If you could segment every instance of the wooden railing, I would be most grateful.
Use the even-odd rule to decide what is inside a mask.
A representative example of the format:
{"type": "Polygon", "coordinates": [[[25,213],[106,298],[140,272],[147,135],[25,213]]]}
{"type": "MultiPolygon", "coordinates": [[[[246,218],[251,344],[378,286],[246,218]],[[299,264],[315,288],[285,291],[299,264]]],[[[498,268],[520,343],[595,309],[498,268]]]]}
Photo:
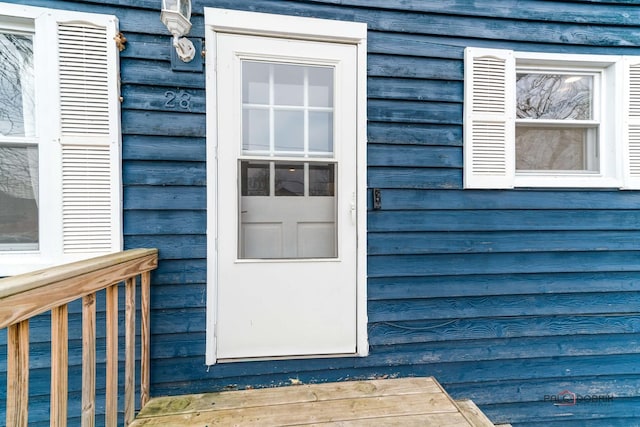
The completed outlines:
{"type": "Polygon", "coordinates": [[[150,329],[149,320],[150,271],[157,268],[157,249],[135,249],[0,280],[0,328],[7,328],[7,377],[6,426],[28,426],[29,368],[29,318],[51,310],[51,426],[66,426],[68,393],[68,303],[82,298],[82,407],[80,416],[83,427],[95,425],[96,391],[96,293],[106,288],[106,357],[105,426],[116,426],[118,414],[118,290],[120,282],[124,282],[125,296],[125,342],[124,421],[126,426],[135,418],[135,347],[136,289],[137,277],[140,276],[141,347],[140,356],[141,381],[140,385],[141,407],[149,400],[150,329]]]}

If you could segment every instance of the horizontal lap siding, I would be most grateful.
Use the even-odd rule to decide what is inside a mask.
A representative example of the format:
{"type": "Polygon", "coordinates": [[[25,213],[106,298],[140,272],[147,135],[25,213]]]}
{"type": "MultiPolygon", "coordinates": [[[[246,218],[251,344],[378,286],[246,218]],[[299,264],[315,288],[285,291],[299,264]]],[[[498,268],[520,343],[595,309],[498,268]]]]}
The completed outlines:
{"type": "MultiPolygon", "coordinates": [[[[632,1],[519,1],[265,0],[197,0],[192,35],[204,38],[202,8],[206,6],[365,22],[368,26],[368,188],[381,188],[382,210],[368,212],[368,280],[370,357],[233,363],[204,367],[206,302],[206,124],[204,73],[171,72],[169,58],[169,35],[159,20],[159,0],[96,0],[86,1],[14,0],[15,3],[115,14],[128,41],[121,55],[123,124],[124,231],[126,247],[159,247],[160,264],[152,279],[152,395],[204,392],[228,388],[256,387],[289,384],[292,378],[310,382],[389,376],[435,375],[455,398],[471,398],[495,421],[521,425],[630,426],[640,415],[640,258],[638,239],[640,235],[640,193],[632,191],[462,191],[463,47],[473,46],[567,53],[640,54],[640,34],[636,31],[640,10],[632,1]],[[560,408],[543,399],[566,389],[581,394],[614,394],[614,401],[560,408]],[[169,92],[189,94],[189,108],[168,108],[169,92]]],[[[34,321],[36,382],[34,403],[47,394],[47,319],[34,321]]],[[[34,426],[47,420],[46,409],[33,409],[34,426]]]]}
{"type": "MultiPolygon", "coordinates": [[[[151,304],[151,396],[169,393],[178,394],[189,393],[198,388],[197,383],[203,380],[213,389],[204,365],[206,314],[206,144],[205,73],[171,72],[170,57],[170,37],[159,19],[159,3],[155,1],[122,2],[135,3],[151,15],[150,21],[127,32],[128,46],[121,56],[123,107],[123,146],[124,220],[125,248],[154,247],[159,248],[159,267],[152,275],[151,304]],[[149,31],[150,22],[154,28],[159,23],[159,31],[149,31]]],[[[192,34],[204,37],[202,10],[199,4],[193,19],[192,34]]]]}
{"type": "MultiPolygon", "coordinates": [[[[124,248],[159,247],[159,269],[152,274],[152,349],[152,372],[157,370],[158,361],[176,359],[174,374],[161,378],[153,374],[152,394],[159,394],[158,384],[173,382],[181,384],[181,393],[187,393],[192,389],[184,380],[182,361],[186,358],[198,358],[199,365],[194,371],[203,372],[204,377],[206,274],[206,193],[205,94],[204,73],[172,72],[170,65],[170,35],[160,20],[160,0],[63,1],[41,0],[6,0],[12,3],[116,15],[121,30],[127,39],[126,49],[120,53],[122,108],[122,159],[124,248]],[[172,105],[167,105],[171,97],[171,91],[179,97],[172,105]],[[187,109],[178,102],[187,96],[189,101],[187,109]]],[[[50,316],[40,316],[32,320],[30,327],[31,338],[29,426],[49,426],[50,316]]],[[[80,304],[74,303],[70,309],[69,425],[79,425],[81,409],[81,323],[80,304]]],[[[103,295],[98,297],[97,332],[97,425],[104,425],[105,353],[105,309],[103,295]]],[[[6,335],[3,330],[0,340],[0,384],[6,384],[6,335]]],[[[118,323],[121,334],[119,345],[120,359],[124,361],[124,317],[122,312],[118,323]]],[[[0,421],[5,419],[6,386],[0,386],[0,421]]],[[[201,13],[193,18],[195,32],[203,36],[203,18],[201,13]]],[[[124,364],[119,374],[120,394],[124,392],[124,364]]],[[[118,294],[123,307],[124,295],[123,288],[118,294]]],[[[120,395],[120,411],[124,409],[120,395]]],[[[140,354],[138,341],[136,355],[140,354]]]]}
{"type": "MultiPolygon", "coordinates": [[[[369,307],[371,358],[393,367],[386,372],[398,375],[435,375],[455,398],[471,398],[496,422],[509,422],[515,425],[629,426],[637,424],[640,348],[640,290],[638,193],[614,191],[474,191],[462,190],[462,56],[464,45],[568,53],[639,54],[638,43],[621,14],[639,14],[637,6],[547,2],[469,2],[455,11],[450,2],[407,2],[398,8],[426,12],[428,16],[415,16],[391,34],[390,21],[372,22],[369,43],[369,186],[381,188],[382,210],[368,212],[369,307]],[[549,399],[565,389],[581,395],[615,396],[604,402],[580,402],[574,407],[555,406],[549,399]]],[[[341,4],[384,7],[382,2],[347,1],[341,4]]],[[[393,19],[404,12],[394,11],[389,16],[393,19]]]]}

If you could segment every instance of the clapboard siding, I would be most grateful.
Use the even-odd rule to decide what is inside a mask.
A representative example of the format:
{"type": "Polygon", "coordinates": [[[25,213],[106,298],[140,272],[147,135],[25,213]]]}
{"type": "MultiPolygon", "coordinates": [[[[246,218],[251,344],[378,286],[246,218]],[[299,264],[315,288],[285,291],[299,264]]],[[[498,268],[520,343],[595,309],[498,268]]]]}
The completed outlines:
{"type": "Polygon", "coordinates": [[[566,231],[500,232],[426,232],[382,233],[372,234],[368,241],[368,254],[373,255],[383,255],[461,253],[538,252],[560,252],[571,251],[575,252],[596,251],[636,250],[640,239],[640,231],[566,231]]]}
{"type": "Polygon", "coordinates": [[[479,274],[459,276],[434,276],[390,277],[370,278],[368,285],[368,297],[370,301],[381,300],[404,299],[408,295],[418,298],[461,297],[472,296],[519,295],[562,293],[638,291],[640,287],[640,272],[614,272],[564,273],[512,274],[491,275],[485,274],[479,274]]]}
{"type": "Polygon", "coordinates": [[[574,294],[498,296],[457,298],[401,299],[390,301],[372,301],[369,306],[369,322],[378,322],[412,321],[424,319],[424,313],[428,311],[430,319],[459,319],[485,317],[489,312],[494,316],[508,317],[527,316],[540,316],[597,314],[614,312],[622,314],[626,313],[632,315],[636,313],[640,298],[635,291],[627,293],[610,293],[604,298],[596,298],[603,295],[574,294]],[[588,305],[582,304],[586,300],[594,300],[588,305]]]}
{"type": "Polygon", "coordinates": [[[206,209],[206,189],[202,187],[192,186],[158,186],[136,185],[129,185],[124,190],[124,203],[129,209],[144,210],[202,210],[206,209]]]}
{"type": "Polygon", "coordinates": [[[397,146],[395,150],[389,151],[387,146],[370,144],[368,148],[368,163],[371,167],[375,166],[418,167],[453,168],[462,168],[462,157],[459,148],[455,147],[439,147],[403,146],[397,146]]]}
{"type": "Polygon", "coordinates": [[[388,211],[419,210],[470,210],[475,211],[498,210],[512,210],[516,209],[525,210],[578,210],[582,211],[601,210],[610,210],[614,212],[621,210],[634,210],[640,203],[640,193],[632,191],[618,192],[591,190],[577,191],[556,190],[478,191],[471,190],[459,191],[438,191],[407,189],[389,189],[384,191],[383,202],[384,209],[388,211]]]}
{"type": "Polygon", "coordinates": [[[368,269],[369,277],[437,276],[442,275],[469,274],[507,274],[511,273],[580,272],[638,271],[637,261],[638,253],[634,251],[621,251],[617,252],[607,251],[605,252],[585,252],[541,253],[453,254],[384,256],[369,257],[368,269]]]}
{"type": "MultiPolygon", "coordinates": [[[[368,76],[387,77],[393,76],[397,77],[417,79],[454,80],[463,80],[463,70],[462,61],[454,61],[449,59],[433,58],[423,58],[419,57],[382,54],[370,54],[368,57],[368,76]]],[[[463,48],[459,46],[460,56],[460,60],[462,59],[463,48]]]]}
{"type": "MultiPolygon", "coordinates": [[[[469,46],[492,48],[504,48],[505,42],[501,40],[481,39],[470,37],[445,38],[421,34],[385,33],[370,29],[368,43],[369,52],[374,53],[405,55],[414,55],[416,51],[429,51],[429,58],[440,58],[463,59],[464,47],[469,46]]],[[[632,54],[637,51],[637,46],[591,46],[564,44],[552,44],[553,52],[564,53],[626,54],[632,54]]],[[[549,50],[549,45],[524,41],[517,41],[509,40],[509,46],[516,50],[531,51],[549,50]]],[[[558,9],[564,6],[558,4],[558,9]]]]}
{"type": "Polygon", "coordinates": [[[368,170],[368,186],[373,188],[440,189],[457,189],[462,187],[462,176],[459,169],[430,168],[428,169],[419,169],[403,167],[390,168],[386,167],[370,167],[368,170]]]}
{"type": "Polygon", "coordinates": [[[204,185],[206,180],[205,165],[201,162],[155,161],[151,162],[143,161],[129,161],[123,165],[122,175],[125,182],[131,185],[172,185],[181,186],[204,185]]]}
{"type": "Polygon", "coordinates": [[[462,146],[462,127],[453,125],[429,125],[394,123],[388,123],[374,122],[370,120],[368,124],[368,134],[369,144],[379,143],[390,144],[406,144],[429,145],[451,145],[462,146]]]}
{"type": "MultiPolygon", "coordinates": [[[[160,0],[4,0],[9,2],[117,15],[128,45],[121,55],[123,146],[124,247],[159,247],[160,264],[152,279],[152,395],[204,392],[229,388],[260,387],[290,384],[292,378],[312,382],[393,376],[435,375],[455,398],[471,398],[495,421],[515,425],[633,426],[640,415],[640,192],[604,190],[534,190],[486,191],[462,189],[463,57],[466,46],[564,53],[640,55],[640,11],[635,0],[604,1],[488,0],[455,1],[391,0],[197,0],[194,4],[192,37],[204,38],[203,7],[215,7],[364,22],[368,23],[367,185],[381,190],[382,210],[373,211],[369,191],[368,238],[369,357],[284,360],[204,365],[207,267],[206,226],[206,134],[205,73],[171,72],[169,34],[159,19],[160,0]],[[557,407],[543,398],[563,391],[616,396],[610,403],[557,407]]],[[[34,377],[30,418],[35,426],[47,424],[49,317],[44,316],[32,321],[34,377]]],[[[74,396],[78,390],[79,355],[71,355],[74,396]]],[[[79,328],[79,307],[72,307],[71,330],[79,328]]],[[[6,361],[0,358],[0,383],[6,379],[6,361]]],[[[6,348],[6,335],[0,333],[0,353],[6,348]]],[[[100,302],[98,317],[102,323],[104,302],[100,302]]],[[[75,338],[70,345],[76,351],[80,343],[75,338]]]]}
{"type": "Polygon", "coordinates": [[[199,138],[175,136],[171,136],[125,135],[123,139],[123,150],[122,154],[123,160],[158,161],[164,160],[171,161],[192,161],[201,162],[201,160],[206,154],[206,145],[205,138],[199,138]]]}
{"type": "MultiPolygon", "coordinates": [[[[414,210],[386,212],[382,211],[370,212],[368,219],[369,230],[373,232],[422,231],[510,231],[525,230],[536,231],[555,230],[559,231],[576,230],[638,230],[640,226],[640,210],[607,210],[601,209],[579,210],[575,209],[523,210],[513,209],[497,210],[457,210],[443,209],[423,211],[414,210]]],[[[384,190],[382,190],[382,204],[385,205],[384,190]]],[[[420,172],[421,175],[430,173],[428,169],[420,172]]]]}
{"type": "Polygon", "coordinates": [[[403,79],[381,76],[383,77],[369,77],[368,82],[368,99],[390,99],[407,100],[430,101],[460,102],[463,96],[463,87],[462,82],[452,81],[413,79],[403,79]]]}
{"type": "MultiPolygon", "coordinates": [[[[604,8],[597,10],[578,5],[565,2],[561,5],[557,2],[528,0],[511,3],[500,0],[469,1],[464,3],[464,8],[460,8],[460,2],[451,1],[429,2],[418,0],[404,0],[401,5],[391,5],[387,0],[341,0],[339,4],[381,9],[399,9],[416,12],[427,12],[431,14],[439,14],[465,16],[477,16],[481,17],[515,19],[531,21],[576,22],[610,24],[635,26],[640,18],[640,11],[636,8],[628,6],[608,9],[604,8]]],[[[323,3],[329,2],[321,0],[310,0],[310,2],[323,3]]],[[[628,0],[627,3],[633,3],[633,0],[628,0]]],[[[611,1],[607,3],[615,3],[611,1]]]]}
{"type": "MultiPolygon", "coordinates": [[[[577,339],[582,335],[600,335],[632,333],[637,333],[640,322],[640,316],[619,316],[615,313],[609,315],[587,316],[573,315],[569,317],[551,316],[489,317],[476,318],[443,320],[436,319],[402,322],[379,322],[371,325],[369,329],[371,346],[379,346],[393,344],[405,344],[436,341],[441,342],[449,342],[455,346],[457,340],[480,340],[500,338],[563,336],[568,340],[577,339]]],[[[559,350],[555,355],[563,353],[559,350]]],[[[604,339],[609,337],[599,336],[604,339]]]]}
{"type": "MultiPolygon", "coordinates": [[[[161,261],[154,297],[163,299],[153,311],[154,336],[162,337],[154,347],[153,387],[157,393],[209,392],[210,388],[282,385],[294,378],[307,382],[391,375],[436,375],[457,396],[474,398],[497,421],[551,420],[556,416],[553,405],[542,403],[543,396],[569,388],[615,394],[622,399],[601,411],[574,411],[581,420],[617,416],[637,397],[636,359],[640,320],[636,312],[640,274],[634,266],[639,219],[635,209],[640,198],[635,192],[561,191],[462,192],[462,50],[468,45],[503,47],[506,39],[512,48],[543,51],[622,54],[637,53],[633,36],[625,26],[634,24],[635,8],[593,10],[579,3],[527,2],[525,6],[473,4],[468,9],[446,2],[357,2],[228,1],[207,3],[213,6],[362,21],[369,23],[368,92],[368,185],[382,188],[383,210],[369,213],[369,307],[371,356],[365,359],[347,358],[295,362],[283,361],[217,365],[205,373],[202,366],[205,274],[204,241],[192,234],[204,226],[204,191],[181,194],[181,189],[197,182],[203,145],[190,137],[203,134],[203,130],[166,129],[167,120],[154,129],[129,129],[132,135],[125,180],[129,222],[125,223],[128,245],[154,244],[160,247],[161,261]],[[162,138],[169,134],[183,138],[179,143],[143,138],[162,138]],[[587,37],[579,22],[594,24],[587,37]],[[153,153],[163,143],[168,144],[166,153],[153,153]],[[173,195],[178,199],[143,202],[173,195]],[[182,151],[184,140],[194,141],[182,151]],[[191,295],[187,301],[179,300],[184,293],[191,295]]],[[[158,91],[159,80],[166,91],[178,86],[161,60],[167,60],[154,35],[139,35],[158,55],[132,50],[127,55],[123,106],[142,124],[151,110],[162,121],[164,94],[158,91]]],[[[194,89],[194,113],[202,114],[202,84],[197,75],[180,76],[179,86],[194,89]]],[[[195,120],[185,127],[202,126],[204,122],[195,120]]]]}

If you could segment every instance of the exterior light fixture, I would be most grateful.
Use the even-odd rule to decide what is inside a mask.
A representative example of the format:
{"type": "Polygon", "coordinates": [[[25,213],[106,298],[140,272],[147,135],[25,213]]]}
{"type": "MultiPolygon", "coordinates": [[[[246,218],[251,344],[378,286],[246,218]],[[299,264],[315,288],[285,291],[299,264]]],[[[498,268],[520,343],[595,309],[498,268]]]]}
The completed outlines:
{"type": "Polygon", "coordinates": [[[191,0],[162,0],[161,20],[173,36],[173,45],[179,58],[184,62],[189,62],[195,57],[195,48],[192,42],[183,36],[189,33],[192,25],[190,21],[191,15],[191,0]]]}

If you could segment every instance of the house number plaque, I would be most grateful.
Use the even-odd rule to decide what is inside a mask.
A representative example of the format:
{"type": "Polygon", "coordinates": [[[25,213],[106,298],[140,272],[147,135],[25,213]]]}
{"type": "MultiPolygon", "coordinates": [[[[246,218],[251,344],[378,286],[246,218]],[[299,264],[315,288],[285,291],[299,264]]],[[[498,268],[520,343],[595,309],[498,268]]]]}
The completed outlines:
{"type": "Polygon", "coordinates": [[[183,90],[178,91],[166,91],[165,94],[166,101],[164,107],[170,109],[180,109],[188,111],[191,111],[191,94],[183,90]]]}

